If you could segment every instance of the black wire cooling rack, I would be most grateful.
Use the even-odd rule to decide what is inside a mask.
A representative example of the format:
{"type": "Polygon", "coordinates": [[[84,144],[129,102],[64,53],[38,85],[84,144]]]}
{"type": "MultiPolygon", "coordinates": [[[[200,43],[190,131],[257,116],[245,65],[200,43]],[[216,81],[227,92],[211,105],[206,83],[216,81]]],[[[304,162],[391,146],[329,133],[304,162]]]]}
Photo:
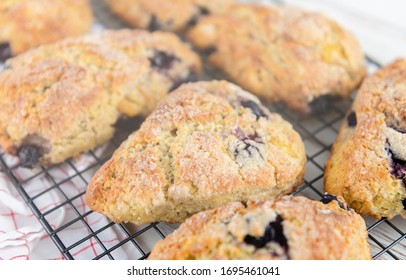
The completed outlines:
{"type": "MultiPolygon", "coordinates": [[[[128,135],[139,127],[142,119],[121,120],[117,125],[116,137],[101,149],[97,149],[86,154],[86,164],[79,164],[78,160],[72,159],[55,166],[37,168],[28,172],[14,160],[10,160],[9,156],[0,151],[0,171],[5,173],[10,181],[16,188],[65,259],[83,259],[84,244],[91,244],[94,255],[89,259],[118,259],[123,257],[116,253],[121,250],[131,253],[131,259],[146,259],[153,245],[145,239],[161,240],[178,226],[164,223],[154,223],[141,227],[136,227],[125,224],[118,224],[107,220],[104,224],[89,222],[102,218],[101,214],[93,212],[83,203],[87,184],[94,173],[106,160],[110,158],[111,154],[128,135]],[[63,211],[70,211],[68,218],[56,226],[52,223],[50,217],[63,211]],[[56,192],[59,200],[52,205],[44,205],[41,198],[56,192]],[[87,231],[72,237],[74,226],[78,224],[87,231]],[[104,238],[102,234],[113,230],[119,238],[111,239],[104,238]],[[45,181],[47,186],[42,185],[41,191],[37,192],[32,190],[32,185],[44,184],[45,181]],[[66,241],[66,234],[70,235],[69,242],[66,241]],[[71,186],[76,186],[74,193],[71,186]]],[[[306,146],[307,160],[305,180],[303,185],[298,188],[294,195],[302,195],[319,201],[323,193],[323,185],[324,165],[337,134],[340,124],[351,105],[353,98],[344,101],[336,102],[327,113],[307,118],[303,118],[279,104],[268,105],[271,111],[277,112],[293,124],[294,128],[299,132],[306,146]]],[[[378,221],[370,218],[365,218],[369,235],[368,239],[374,259],[406,259],[406,220],[398,217],[392,220],[382,219],[378,221]]],[[[111,22],[111,16],[99,1],[93,1],[94,12],[98,21],[105,22],[111,22]]],[[[368,58],[368,65],[371,71],[378,69],[381,65],[368,58]]],[[[122,23],[114,21],[108,28],[120,27],[122,23]]]]}

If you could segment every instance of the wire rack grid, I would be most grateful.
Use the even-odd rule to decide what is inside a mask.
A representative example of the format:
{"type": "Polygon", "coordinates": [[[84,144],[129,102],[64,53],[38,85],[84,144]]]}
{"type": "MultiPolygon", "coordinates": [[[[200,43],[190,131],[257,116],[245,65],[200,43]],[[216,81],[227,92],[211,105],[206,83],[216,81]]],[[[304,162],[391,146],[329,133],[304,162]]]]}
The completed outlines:
{"type": "MultiPolygon", "coordinates": [[[[163,238],[179,226],[163,223],[154,223],[140,227],[127,224],[116,224],[103,216],[90,210],[84,202],[84,198],[88,182],[96,171],[111,155],[120,144],[130,133],[138,128],[143,119],[132,119],[122,120],[117,124],[117,133],[113,140],[101,147],[87,153],[79,159],[71,159],[61,164],[48,167],[40,167],[30,170],[21,167],[17,161],[0,151],[0,172],[4,173],[17,190],[54,243],[64,259],[79,259],[90,258],[82,253],[90,247],[93,252],[91,259],[146,259],[156,241],[163,238]],[[46,195],[58,199],[53,199],[51,204],[44,203],[46,195]],[[54,223],[55,217],[61,216],[65,217],[58,224],[54,223]],[[111,238],[112,231],[115,237],[111,238]]],[[[299,132],[305,144],[307,156],[306,172],[303,185],[298,188],[294,195],[300,195],[319,200],[324,192],[323,187],[324,165],[337,134],[340,125],[353,100],[353,98],[332,104],[331,110],[324,114],[303,118],[280,104],[269,105],[271,111],[277,112],[293,124],[294,128],[299,132]]],[[[365,218],[369,235],[368,239],[374,259],[406,259],[406,221],[398,217],[392,220],[382,219],[378,221],[370,218],[365,218]]],[[[92,3],[96,20],[95,31],[106,28],[119,28],[126,25],[117,19],[106,9],[104,2],[95,0],[92,3]]],[[[372,60],[367,59],[370,72],[374,71],[381,66],[372,60]]]]}

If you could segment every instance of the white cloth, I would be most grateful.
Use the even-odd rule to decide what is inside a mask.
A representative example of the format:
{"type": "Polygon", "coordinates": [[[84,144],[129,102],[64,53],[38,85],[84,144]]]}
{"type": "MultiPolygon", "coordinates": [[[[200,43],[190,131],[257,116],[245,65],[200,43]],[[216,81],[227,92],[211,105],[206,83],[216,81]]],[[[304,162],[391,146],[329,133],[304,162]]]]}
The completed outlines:
{"type": "MultiPolygon", "coordinates": [[[[65,224],[78,218],[77,210],[81,214],[87,213],[89,209],[85,203],[83,195],[77,196],[85,191],[87,186],[84,180],[89,181],[94,170],[75,176],[77,171],[67,163],[50,168],[47,172],[51,175],[52,179],[39,167],[33,169],[19,168],[13,169],[13,175],[17,177],[26,193],[32,198],[35,205],[42,213],[55,209],[44,217],[53,229],[59,228],[65,224]],[[60,190],[56,188],[53,179],[58,183],[60,190]],[[64,179],[74,176],[69,180],[64,183],[64,179]],[[73,207],[69,204],[68,199],[72,203],[73,207]]],[[[23,199],[6,173],[0,172],[0,259],[64,259],[62,255],[23,199]]],[[[69,246],[91,234],[84,223],[80,220],[58,232],[57,236],[61,239],[65,246],[69,246]]],[[[84,259],[91,259],[105,251],[97,243],[97,239],[92,237],[68,252],[75,258],[84,259]]],[[[109,244],[116,244],[126,236],[116,226],[112,226],[102,232],[98,236],[105,246],[109,244]]],[[[105,217],[97,213],[92,213],[83,219],[94,229],[100,228],[110,223],[105,217]]],[[[82,155],[73,165],[80,171],[95,163],[95,159],[89,155],[82,155]]],[[[120,247],[113,252],[116,259],[127,259],[131,257],[120,247]]],[[[18,162],[15,158],[5,155],[3,157],[9,167],[15,166],[18,162]]],[[[100,147],[96,152],[101,153],[104,147],[100,147]]],[[[140,256],[131,256],[136,258],[140,256]]]]}

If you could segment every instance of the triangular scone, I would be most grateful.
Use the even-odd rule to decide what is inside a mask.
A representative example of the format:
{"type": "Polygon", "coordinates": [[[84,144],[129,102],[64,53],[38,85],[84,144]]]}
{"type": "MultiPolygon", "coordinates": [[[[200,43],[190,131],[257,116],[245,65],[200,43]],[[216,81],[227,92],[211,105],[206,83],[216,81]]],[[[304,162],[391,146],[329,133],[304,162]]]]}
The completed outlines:
{"type": "Polygon", "coordinates": [[[290,124],[276,114],[271,114],[255,97],[233,84],[223,81],[211,81],[185,84],[165,98],[145,121],[139,130],[131,135],[118,149],[111,158],[95,175],[89,185],[86,196],[87,203],[91,209],[102,213],[117,222],[131,222],[137,224],[143,224],[156,221],[179,222],[197,212],[219,206],[231,201],[245,201],[256,198],[261,199],[271,198],[292,192],[302,181],[306,159],[304,146],[299,135],[290,124]]]}
{"type": "Polygon", "coordinates": [[[367,241],[368,234],[365,223],[361,216],[347,206],[342,197],[325,194],[320,202],[297,196],[287,196],[266,201],[251,200],[244,205],[238,202],[233,202],[218,208],[195,214],[184,222],[178,229],[156,244],[149,255],[148,260],[202,260],[206,259],[217,260],[279,260],[283,259],[296,260],[344,260],[371,259],[370,247],[367,241]]]}
{"type": "Polygon", "coordinates": [[[31,166],[39,162],[43,164],[55,164],[93,148],[107,141],[113,136],[115,122],[122,116],[148,115],[165,95],[181,83],[198,74],[201,68],[200,58],[191,50],[190,46],[171,33],[124,29],[105,31],[99,34],[69,38],[28,51],[7,61],[5,70],[0,73],[0,146],[7,153],[19,156],[21,165],[31,166]]]}
{"type": "Polygon", "coordinates": [[[342,124],[328,160],[325,165],[325,174],[324,179],[326,191],[333,194],[343,196],[350,206],[361,215],[372,216],[377,219],[386,218],[390,219],[398,215],[406,219],[406,59],[399,59],[365,79],[355,100],[351,110],[342,124]]]}
{"type": "Polygon", "coordinates": [[[214,1],[200,0],[107,0],[106,2],[113,13],[124,20],[133,27],[143,29],[149,29],[150,31],[161,30],[173,32],[181,32],[197,23],[202,17],[213,14],[221,14],[226,13],[233,4],[234,0],[218,0],[214,1]]]}
{"type": "Polygon", "coordinates": [[[330,104],[340,99],[347,98],[360,84],[366,73],[363,51],[357,39],[347,30],[334,21],[319,13],[311,12],[289,5],[275,6],[247,4],[236,4],[227,13],[219,15],[215,14],[204,17],[195,26],[188,30],[187,37],[195,46],[207,55],[208,62],[221,70],[232,80],[259,97],[270,102],[284,102],[290,108],[305,114],[311,113],[316,114],[328,110],[330,104]]]}

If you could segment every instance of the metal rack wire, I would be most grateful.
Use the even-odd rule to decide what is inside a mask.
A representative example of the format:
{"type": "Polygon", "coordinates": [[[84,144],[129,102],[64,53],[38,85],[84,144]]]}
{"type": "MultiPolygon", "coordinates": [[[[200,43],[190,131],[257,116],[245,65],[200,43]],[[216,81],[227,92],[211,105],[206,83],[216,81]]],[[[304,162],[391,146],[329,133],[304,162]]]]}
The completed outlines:
{"type": "MultiPolygon", "coordinates": [[[[116,252],[120,249],[131,253],[131,259],[146,259],[152,247],[145,241],[145,237],[155,236],[156,239],[162,239],[178,226],[162,223],[155,223],[141,227],[135,227],[125,224],[117,224],[108,220],[105,224],[95,224],[89,221],[101,218],[101,214],[93,212],[83,203],[87,185],[94,172],[110,157],[112,153],[129,133],[137,129],[141,123],[141,119],[119,121],[115,138],[101,149],[97,149],[86,154],[86,165],[78,164],[78,160],[72,159],[56,166],[42,167],[27,172],[15,160],[11,160],[9,156],[0,151],[0,171],[5,173],[9,179],[14,185],[65,259],[81,259],[85,244],[90,243],[93,247],[94,255],[93,259],[118,259],[116,252]],[[77,235],[74,242],[70,244],[65,239],[66,232],[77,224],[85,228],[88,234],[77,235]],[[51,223],[49,217],[61,210],[71,212],[70,218],[57,227],[51,223]],[[44,207],[40,198],[51,193],[56,193],[60,199],[53,205],[44,207]],[[104,232],[113,230],[117,234],[117,238],[113,240],[107,240],[103,238],[104,232]],[[39,192],[32,189],[32,185],[47,183],[39,192]],[[71,185],[75,186],[73,192],[71,185]]],[[[305,144],[308,161],[304,184],[298,188],[294,195],[302,195],[318,201],[323,193],[323,184],[324,164],[337,134],[339,126],[354,98],[335,103],[327,114],[313,116],[305,119],[279,104],[268,105],[272,111],[277,112],[293,124],[294,128],[300,133],[305,144]]],[[[369,235],[368,241],[370,244],[374,259],[406,259],[406,220],[398,218],[391,220],[382,219],[378,221],[366,217],[366,222],[369,235]]],[[[112,15],[108,13],[99,1],[94,1],[94,10],[97,20],[103,22],[114,22],[108,28],[121,27],[122,23],[112,19],[112,15]]],[[[380,67],[377,63],[368,58],[368,64],[371,71],[380,67]]],[[[73,234],[71,229],[67,234],[73,234]]]]}

